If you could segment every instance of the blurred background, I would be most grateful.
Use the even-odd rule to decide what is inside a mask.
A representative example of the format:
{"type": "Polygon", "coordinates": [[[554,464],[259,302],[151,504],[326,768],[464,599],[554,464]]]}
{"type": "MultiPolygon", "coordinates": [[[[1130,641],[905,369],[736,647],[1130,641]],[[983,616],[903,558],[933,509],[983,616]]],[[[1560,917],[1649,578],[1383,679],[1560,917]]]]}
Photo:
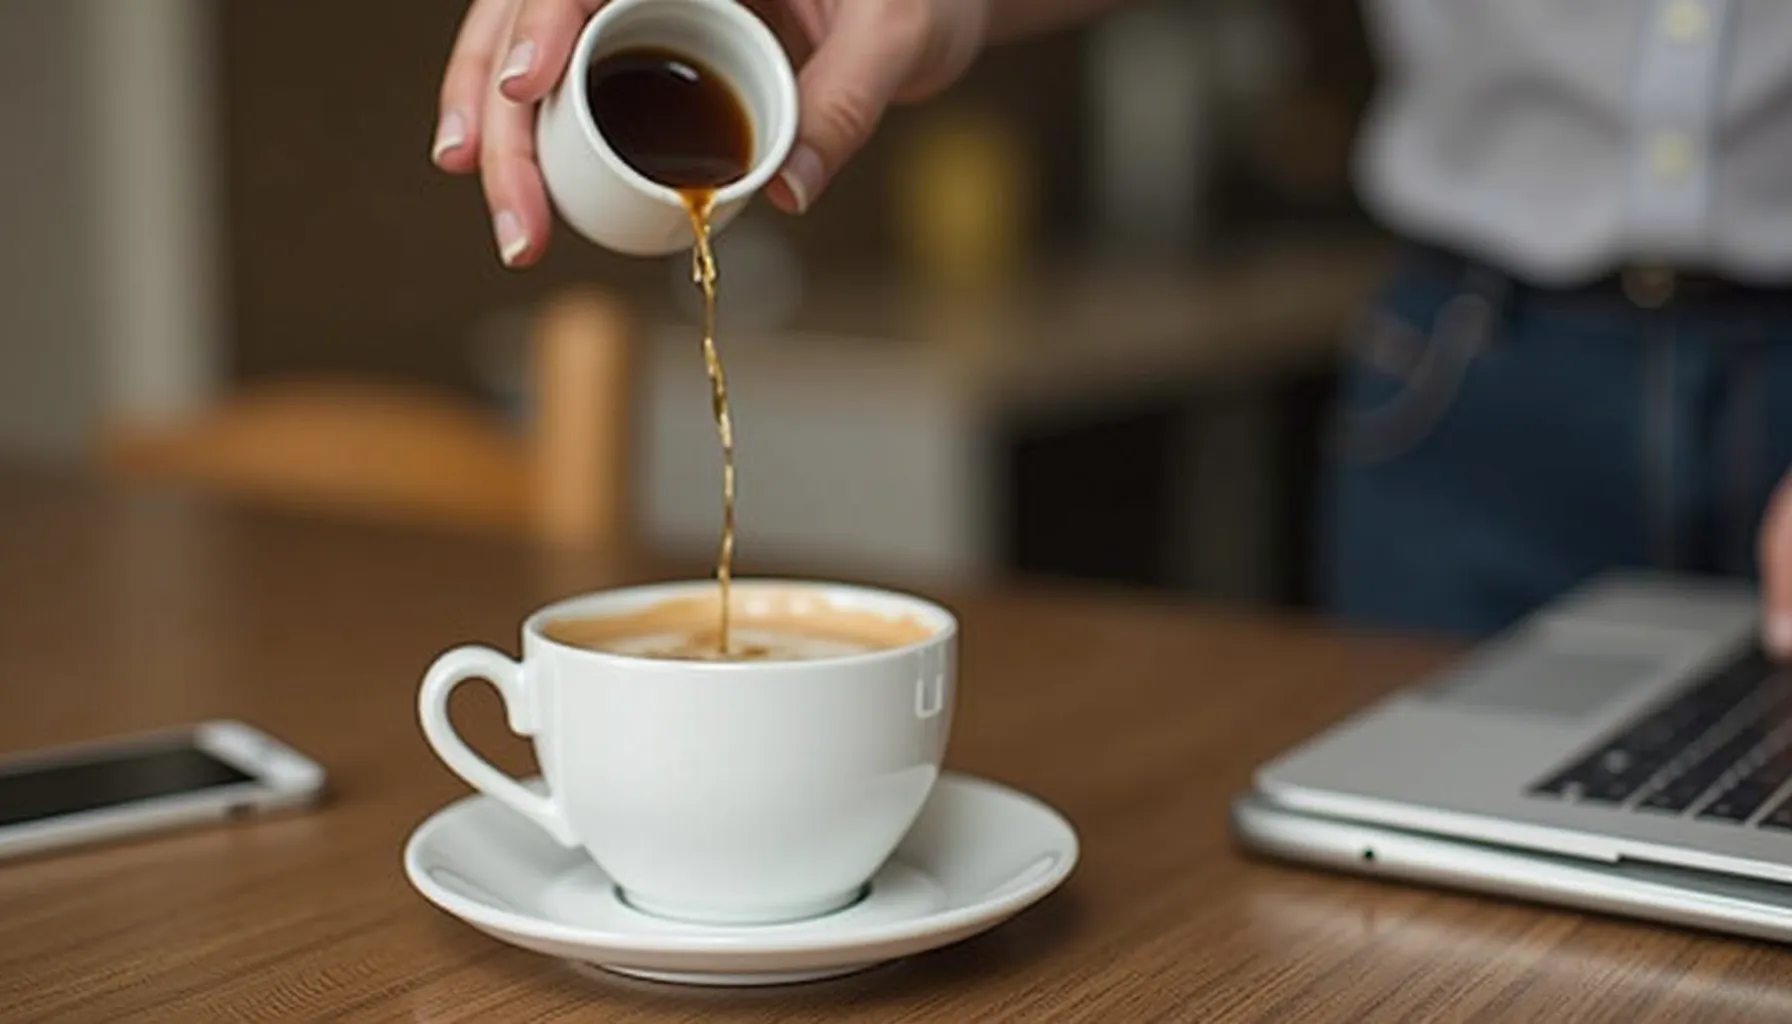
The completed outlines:
{"type": "MultiPolygon", "coordinates": [[[[1350,196],[1350,139],[1373,82],[1357,5],[1326,0],[1148,0],[1095,28],[998,50],[946,99],[893,114],[879,138],[806,219],[755,208],[721,238],[723,337],[740,441],[743,564],[883,580],[971,582],[1014,576],[1072,577],[1260,605],[1308,601],[1316,466],[1342,333],[1381,273],[1387,247],[1350,196]]],[[[7,0],[0,4],[0,224],[0,457],[212,490],[316,513],[596,545],[628,543],[699,562],[711,552],[719,518],[719,470],[685,262],[614,258],[561,230],[543,267],[518,275],[499,267],[476,181],[442,176],[427,161],[439,75],[464,5],[433,0],[7,0]]]]}

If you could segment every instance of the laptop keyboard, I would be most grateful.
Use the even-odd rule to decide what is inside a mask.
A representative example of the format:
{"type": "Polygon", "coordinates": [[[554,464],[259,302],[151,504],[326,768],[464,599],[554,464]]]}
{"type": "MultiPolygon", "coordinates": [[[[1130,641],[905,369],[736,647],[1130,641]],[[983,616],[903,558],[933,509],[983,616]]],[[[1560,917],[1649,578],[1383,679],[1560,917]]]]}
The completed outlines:
{"type": "Polygon", "coordinates": [[[1792,674],[1755,648],[1630,723],[1530,789],[1532,794],[1649,813],[1695,817],[1702,820],[1792,831],[1792,794],[1779,792],[1792,778],[1792,674]]]}

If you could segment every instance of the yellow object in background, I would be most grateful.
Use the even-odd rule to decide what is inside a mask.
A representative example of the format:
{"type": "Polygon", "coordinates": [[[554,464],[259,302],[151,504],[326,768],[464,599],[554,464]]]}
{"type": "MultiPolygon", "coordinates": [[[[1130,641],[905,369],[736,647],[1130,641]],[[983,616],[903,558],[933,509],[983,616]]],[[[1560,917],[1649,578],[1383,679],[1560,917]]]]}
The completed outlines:
{"type": "Polygon", "coordinates": [[[894,166],[896,229],[904,259],[904,272],[924,288],[962,297],[1006,291],[1025,269],[1032,241],[1036,179],[1024,139],[1000,119],[981,111],[943,108],[908,139],[894,166]]]}

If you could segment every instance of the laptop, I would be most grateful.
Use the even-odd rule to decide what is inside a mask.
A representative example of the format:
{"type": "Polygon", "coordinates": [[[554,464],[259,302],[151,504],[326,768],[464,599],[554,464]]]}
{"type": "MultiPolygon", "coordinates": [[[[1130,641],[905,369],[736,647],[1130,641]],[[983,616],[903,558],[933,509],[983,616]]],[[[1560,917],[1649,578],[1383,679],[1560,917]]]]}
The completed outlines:
{"type": "Polygon", "coordinates": [[[1339,869],[1777,940],[1792,940],[1792,672],[1767,657],[1758,644],[1758,597],[1742,585],[1665,576],[1625,574],[1603,577],[1550,604],[1447,669],[1394,694],[1257,769],[1252,788],[1234,801],[1231,823],[1243,846],[1272,856],[1339,869]]]}

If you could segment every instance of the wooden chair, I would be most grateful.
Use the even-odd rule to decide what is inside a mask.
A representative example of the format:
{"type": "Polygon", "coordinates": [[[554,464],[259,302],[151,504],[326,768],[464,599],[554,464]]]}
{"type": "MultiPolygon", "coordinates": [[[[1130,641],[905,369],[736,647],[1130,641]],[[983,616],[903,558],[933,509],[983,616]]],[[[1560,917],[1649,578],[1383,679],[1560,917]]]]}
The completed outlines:
{"type": "Polygon", "coordinates": [[[558,547],[593,548],[625,543],[629,436],[630,326],[622,304],[604,293],[576,288],[556,295],[540,309],[533,325],[533,420],[522,434],[506,426],[498,414],[449,394],[417,387],[319,380],[262,385],[236,393],[191,421],[168,428],[118,428],[104,434],[99,457],[109,471],[127,478],[166,480],[315,512],[512,532],[558,547]]]}

